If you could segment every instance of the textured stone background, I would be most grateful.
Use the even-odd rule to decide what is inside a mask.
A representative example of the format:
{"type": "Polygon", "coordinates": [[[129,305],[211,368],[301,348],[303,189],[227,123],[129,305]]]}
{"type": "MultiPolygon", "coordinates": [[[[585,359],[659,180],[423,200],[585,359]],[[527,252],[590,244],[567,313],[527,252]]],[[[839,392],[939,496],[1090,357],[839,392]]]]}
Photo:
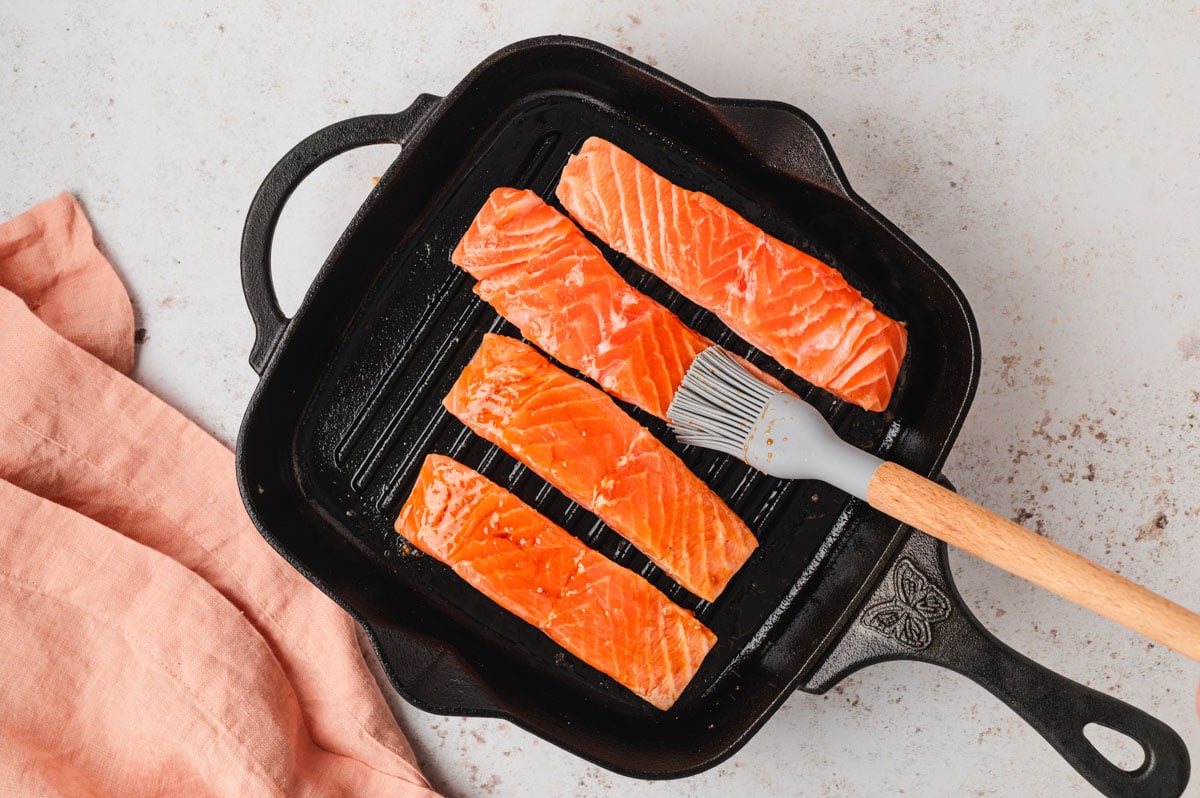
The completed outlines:
{"type": "MultiPolygon", "coordinates": [[[[80,197],[132,294],[144,336],[136,377],[230,444],[256,378],[245,363],[252,334],[237,278],[238,243],[245,207],[270,165],[301,137],[341,117],[400,109],[419,92],[445,93],[483,57],[511,41],[543,33],[577,33],[615,46],[712,95],[781,99],[809,111],[829,133],[853,186],[940,262],[961,285],[978,318],[985,353],[978,397],[946,470],[962,492],[1183,603],[1200,608],[1200,455],[1195,427],[1200,395],[1200,11],[1194,2],[1056,4],[1018,1],[987,11],[974,2],[689,3],[686,14],[667,2],[514,3],[438,0],[379,9],[368,3],[106,4],[10,3],[0,6],[0,213],[4,219],[66,188],[80,197]]],[[[655,784],[632,781],[597,769],[500,721],[433,717],[395,702],[433,783],[450,795],[748,795],[1081,796],[1095,794],[1027,725],[982,690],[949,672],[910,663],[863,670],[823,698],[797,694],[733,760],[690,780],[655,784]]],[[[1174,726],[1200,756],[1200,728],[1192,702],[1200,666],[978,562],[952,557],[967,602],[999,637],[1047,666],[1146,709],[1174,726]]],[[[382,146],[346,156],[319,170],[297,194],[281,225],[276,257],[284,305],[294,308],[321,260],[395,150],[382,146]]]]}

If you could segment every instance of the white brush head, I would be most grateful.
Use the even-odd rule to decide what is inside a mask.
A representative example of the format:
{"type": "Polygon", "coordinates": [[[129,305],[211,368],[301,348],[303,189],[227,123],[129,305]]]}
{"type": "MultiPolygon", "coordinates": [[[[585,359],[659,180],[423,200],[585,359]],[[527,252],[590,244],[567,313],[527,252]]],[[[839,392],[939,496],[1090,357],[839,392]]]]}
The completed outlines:
{"type": "Polygon", "coordinates": [[[820,479],[865,500],[867,486],[881,460],[840,440],[817,410],[793,394],[769,387],[752,375],[729,353],[715,345],[700,353],[692,363],[667,411],[668,419],[680,442],[725,452],[770,475],[788,479],[820,479]]]}
{"type": "Polygon", "coordinates": [[[744,460],[746,440],[767,403],[778,392],[753,377],[724,349],[714,346],[703,351],[695,358],[667,410],[668,421],[681,442],[721,451],[744,460]]]}

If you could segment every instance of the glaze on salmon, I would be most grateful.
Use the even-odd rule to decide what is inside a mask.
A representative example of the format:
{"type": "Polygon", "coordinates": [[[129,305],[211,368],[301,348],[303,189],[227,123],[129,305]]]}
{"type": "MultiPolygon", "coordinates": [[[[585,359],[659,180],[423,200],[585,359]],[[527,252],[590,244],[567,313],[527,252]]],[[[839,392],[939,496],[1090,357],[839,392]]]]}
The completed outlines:
{"type": "Polygon", "coordinates": [[[488,335],[443,402],[445,408],[480,436],[496,444],[625,537],[683,587],[709,601],[715,599],[758,544],[747,527],[676,455],[624,412],[602,391],[561,371],[531,347],[510,337],[488,335]]]}
{"type": "Polygon", "coordinates": [[[462,464],[441,455],[427,456],[414,487],[394,524],[397,532],[421,550],[450,566],[460,577],[508,611],[541,630],[562,647],[661,710],[672,707],[717,639],[710,630],[638,575],[598,554],[503,488],[462,464]]]}
{"type": "Polygon", "coordinates": [[[500,187],[493,192],[452,254],[452,261],[478,279],[473,291],[519,328],[524,336],[557,360],[595,380],[605,391],[662,418],[694,357],[712,343],[683,324],[674,314],[627,283],[573,223],[531,191],[500,187]]]}
{"type": "Polygon", "coordinates": [[[567,161],[555,195],[575,220],[617,251],[623,253],[698,304],[715,313],[731,330],[811,383],[868,410],[881,411],[887,407],[907,346],[906,328],[878,311],[832,267],[769,235],[709,195],[678,187],[611,143],[593,136],[567,161]]]}

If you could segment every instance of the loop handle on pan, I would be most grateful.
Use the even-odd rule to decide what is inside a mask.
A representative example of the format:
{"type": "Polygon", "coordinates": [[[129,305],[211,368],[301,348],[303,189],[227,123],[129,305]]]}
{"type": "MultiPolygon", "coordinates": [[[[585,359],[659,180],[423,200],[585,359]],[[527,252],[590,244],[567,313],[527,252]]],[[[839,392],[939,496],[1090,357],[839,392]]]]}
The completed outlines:
{"type": "Polygon", "coordinates": [[[908,659],[942,666],[969,678],[1001,700],[1031,725],[1078,772],[1108,798],[1179,798],[1189,781],[1190,763],[1186,745],[1174,730],[1149,714],[1114,697],[1075,682],[1035,662],[1001,643],[969,612],[951,579],[946,545],[921,532],[912,532],[892,561],[890,569],[804,689],[822,693],[848,674],[871,663],[908,659]],[[1107,759],[1086,737],[1083,729],[1094,723],[1129,737],[1140,746],[1146,757],[1140,766],[1126,771],[1107,759]]]}
{"type": "Polygon", "coordinates": [[[241,269],[244,294],[257,334],[248,361],[260,376],[290,322],[280,307],[271,278],[271,243],[281,212],[289,197],[304,179],[321,164],[340,154],[359,147],[387,143],[405,145],[441,98],[421,93],[406,110],[393,114],[366,115],[336,122],[310,135],[293,148],[271,169],[249,206],[241,243],[241,269]]]}

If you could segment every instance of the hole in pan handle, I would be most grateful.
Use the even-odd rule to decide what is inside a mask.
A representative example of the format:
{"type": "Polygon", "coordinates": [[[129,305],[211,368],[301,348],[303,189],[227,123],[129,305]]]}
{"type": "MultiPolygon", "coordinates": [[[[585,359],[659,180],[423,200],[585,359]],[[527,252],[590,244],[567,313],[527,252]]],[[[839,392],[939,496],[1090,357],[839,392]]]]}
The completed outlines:
{"type": "Polygon", "coordinates": [[[953,583],[949,569],[946,544],[914,530],[900,548],[883,577],[804,689],[823,693],[847,675],[867,665],[881,661],[909,659],[946,667],[972,680],[999,698],[1034,728],[1077,771],[1108,798],[1178,798],[1188,783],[1190,763],[1186,745],[1173,729],[1147,713],[1109,695],[1077,683],[1037,663],[1000,642],[970,613],[953,583]],[[1145,756],[1140,766],[1127,771],[1104,756],[1085,734],[1085,728],[1093,724],[1118,732],[1140,746],[1145,756]]]}
{"type": "Polygon", "coordinates": [[[336,122],[310,135],[290,150],[268,173],[248,209],[241,243],[241,266],[243,291],[256,331],[255,341],[250,353],[250,365],[261,376],[289,321],[280,307],[271,279],[271,242],[284,205],[301,182],[320,165],[334,157],[355,148],[377,144],[392,143],[405,145],[442,98],[421,93],[407,109],[394,114],[365,115],[336,122]]]}

